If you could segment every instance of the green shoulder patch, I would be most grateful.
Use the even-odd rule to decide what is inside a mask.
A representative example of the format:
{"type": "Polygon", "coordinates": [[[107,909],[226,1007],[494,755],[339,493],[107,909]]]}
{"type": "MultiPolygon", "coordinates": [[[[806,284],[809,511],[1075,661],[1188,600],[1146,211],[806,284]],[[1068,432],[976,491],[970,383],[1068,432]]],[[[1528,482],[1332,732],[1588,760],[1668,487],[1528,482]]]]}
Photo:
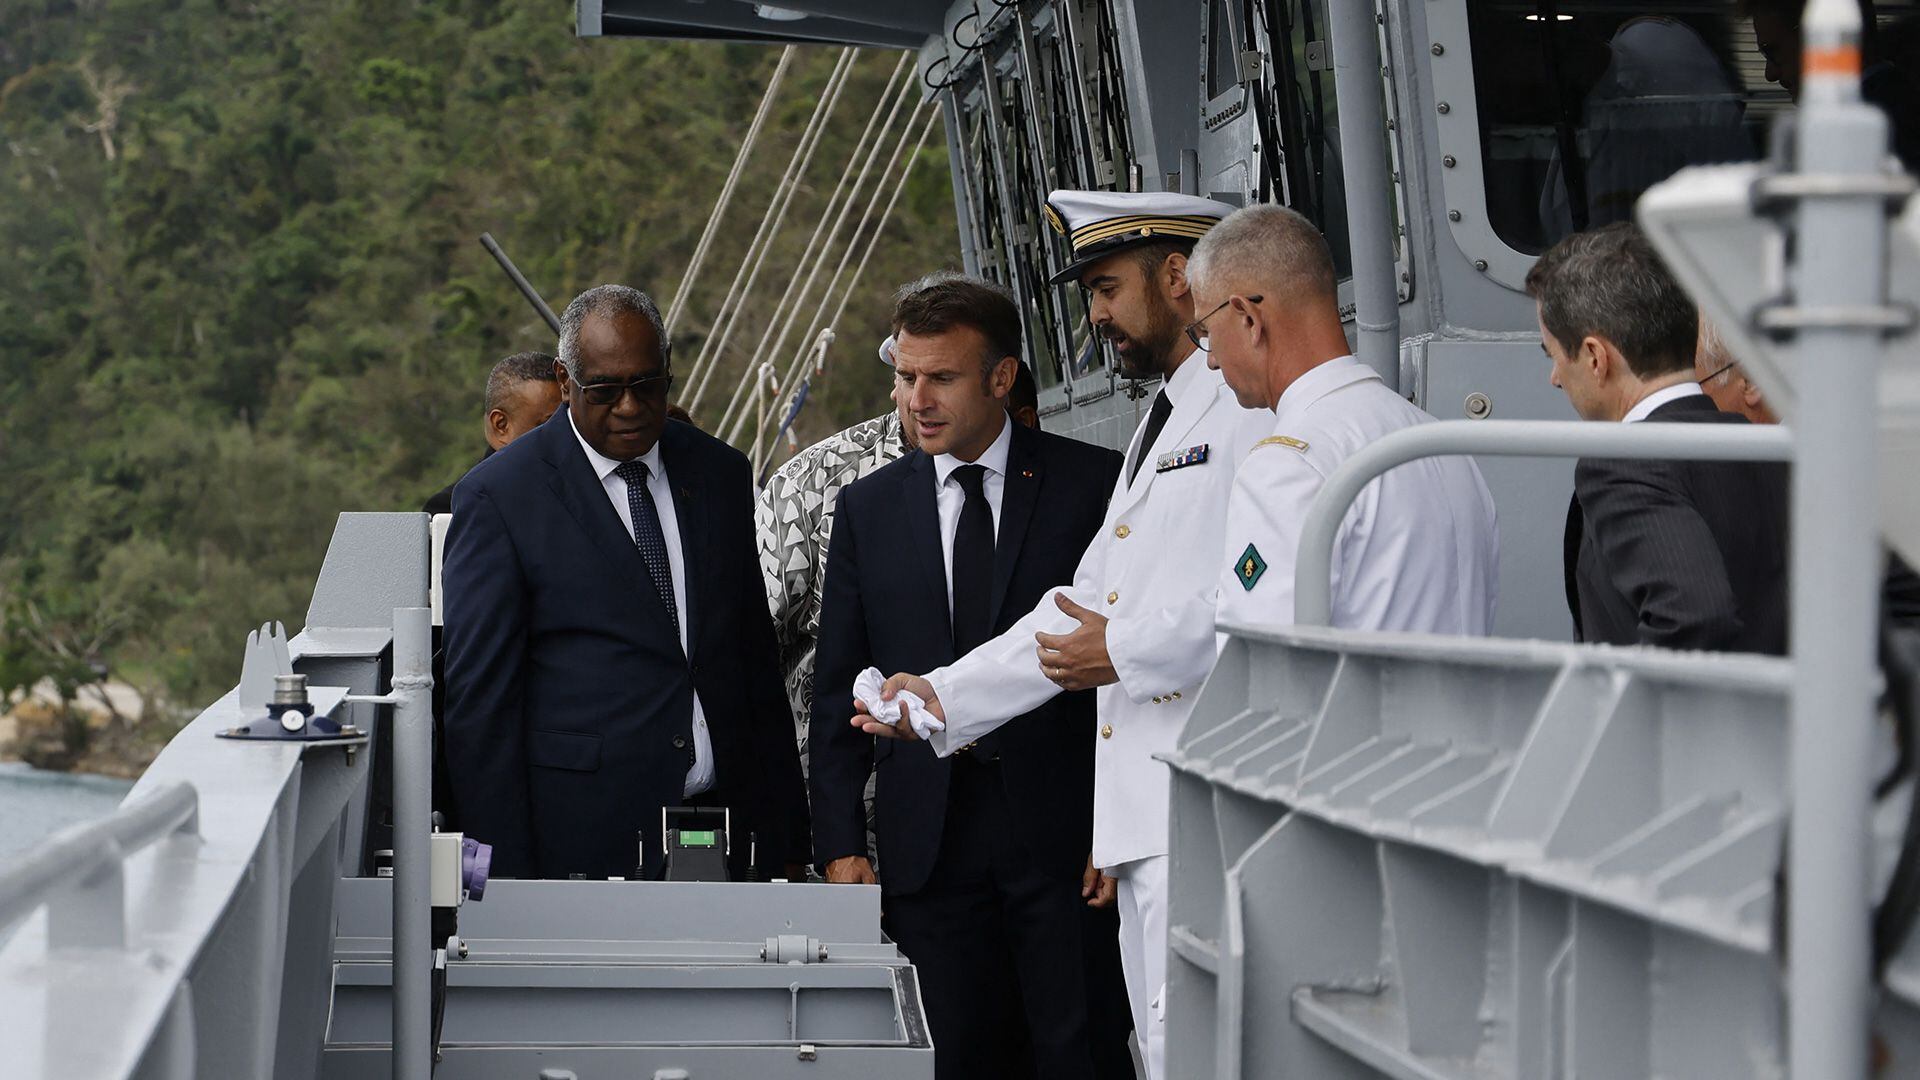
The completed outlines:
{"type": "Polygon", "coordinates": [[[1258,552],[1256,547],[1250,543],[1237,561],[1236,572],[1239,580],[1244,590],[1251,591],[1267,569],[1267,565],[1258,552]]]}

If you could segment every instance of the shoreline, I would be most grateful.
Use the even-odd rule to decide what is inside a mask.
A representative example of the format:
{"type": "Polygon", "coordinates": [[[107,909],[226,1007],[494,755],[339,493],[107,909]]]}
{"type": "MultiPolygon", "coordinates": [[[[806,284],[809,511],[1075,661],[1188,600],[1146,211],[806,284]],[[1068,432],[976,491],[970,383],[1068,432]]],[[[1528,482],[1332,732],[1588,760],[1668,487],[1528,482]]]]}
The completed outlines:
{"type": "Polygon", "coordinates": [[[75,771],[56,771],[37,768],[18,759],[0,759],[0,781],[18,781],[28,783],[54,785],[76,785],[86,787],[121,790],[128,790],[135,781],[125,777],[107,773],[75,771]]]}

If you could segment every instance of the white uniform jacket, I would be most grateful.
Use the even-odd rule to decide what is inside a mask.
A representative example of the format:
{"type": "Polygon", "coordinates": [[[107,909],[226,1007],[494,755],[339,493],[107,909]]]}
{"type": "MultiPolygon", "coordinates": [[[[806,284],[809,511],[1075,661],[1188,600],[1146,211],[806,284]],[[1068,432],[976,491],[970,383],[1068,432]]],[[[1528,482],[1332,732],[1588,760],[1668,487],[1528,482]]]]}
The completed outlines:
{"type": "MultiPolygon", "coordinates": [[[[1083,607],[1108,616],[1107,646],[1120,682],[1098,689],[1093,862],[1105,868],[1168,852],[1168,769],[1152,755],[1171,750],[1216,654],[1212,592],[1220,579],[1215,553],[1236,466],[1270,426],[1269,413],[1241,408],[1218,372],[1207,369],[1205,354],[1195,353],[1179,366],[1165,388],[1173,409],[1131,484],[1123,466],[1101,532],[1085,552],[1070,587],[1051,592],[1014,626],[953,664],[928,674],[947,716],[947,729],[929,741],[941,757],[1039,705],[1060,689],[1041,673],[1034,634],[1070,632],[1080,624],[1060,611],[1053,598],[1060,591],[1083,607]]],[[[1130,465],[1143,431],[1137,429],[1126,453],[1130,465]]]]}
{"type": "MultiPolygon", "coordinates": [[[[1336,535],[1332,565],[1332,622],[1336,627],[1484,636],[1491,628],[1496,598],[1498,540],[1493,499],[1471,457],[1422,458],[1391,470],[1367,484],[1343,519],[1336,535]]],[[[1351,357],[1341,357],[1310,370],[1285,391],[1275,411],[1269,437],[1262,439],[1239,469],[1226,517],[1222,572],[1218,582],[1218,617],[1223,624],[1285,625],[1293,623],[1296,557],[1306,514],[1330,474],[1351,455],[1386,434],[1434,419],[1384,386],[1377,374],[1351,357]]]]}

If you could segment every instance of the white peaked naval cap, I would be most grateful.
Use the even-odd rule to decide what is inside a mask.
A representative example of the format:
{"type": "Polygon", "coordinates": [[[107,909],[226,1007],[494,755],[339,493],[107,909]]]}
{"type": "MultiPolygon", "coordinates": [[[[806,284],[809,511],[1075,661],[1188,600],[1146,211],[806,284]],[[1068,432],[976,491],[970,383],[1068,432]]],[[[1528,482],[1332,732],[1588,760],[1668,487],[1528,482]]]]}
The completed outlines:
{"type": "Polygon", "coordinates": [[[1170,239],[1197,240],[1237,207],[1216,200],[1176,193],[1060,190],[1051,193],[1045,203],[1045,215],[1053,228],[1068,238],[1072,249],[1069,264],[1049,280],[1055,284],[1077,278],[1087,265],[1123,249],[1170,239]]]}

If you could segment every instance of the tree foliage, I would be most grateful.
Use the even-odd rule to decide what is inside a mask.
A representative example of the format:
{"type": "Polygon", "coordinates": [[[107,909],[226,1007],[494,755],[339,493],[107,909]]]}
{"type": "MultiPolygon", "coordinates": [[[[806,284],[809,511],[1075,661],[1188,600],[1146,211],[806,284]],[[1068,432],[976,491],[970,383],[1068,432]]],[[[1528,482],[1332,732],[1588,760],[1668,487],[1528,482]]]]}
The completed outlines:
{"type": "MultiPolygon", "coordinates": [[[[84,664],[197,705],[233,683],[245,629],[270,617],[298,622],[338,511],[413,509],[478,457],[483,376],[496,359],[521,349],[553,350],[551,335],[475,241],[490,230],[557,309],[582,287],[623,281],[671,300],[779,52],[737,44],[574,39],[568,5],[554,0],[326,0],[305,4],[188,0],[0,0],[0,468],[0,607],[8,614],[0,670],[10,684],[50,670],[49,627],[84,664]]],[[[797,427],[803,443],[886,407],[886,370],[870,360],[896,283],[958,260],[944,145],[935,133],[837,330],[839,344],[797,427]]],[[[839,52],[817,47],[800,53],[677,331],[677,358],[692,359],[839,52]]],[[[898,55],[863,53],[737,337],[714,382],[722,401],[740,373],[898,55]]],[[[701,419],[718,420],[711,389],[701,419]]]]}

